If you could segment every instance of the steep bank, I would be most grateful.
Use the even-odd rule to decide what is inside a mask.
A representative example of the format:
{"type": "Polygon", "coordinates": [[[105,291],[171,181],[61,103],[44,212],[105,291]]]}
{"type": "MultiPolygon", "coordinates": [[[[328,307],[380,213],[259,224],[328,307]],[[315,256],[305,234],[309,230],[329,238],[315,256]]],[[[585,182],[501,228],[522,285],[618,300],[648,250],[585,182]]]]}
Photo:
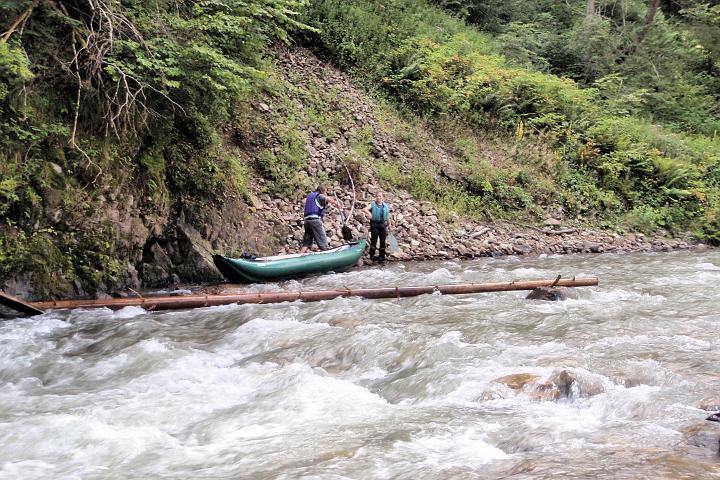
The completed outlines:
{"type": "MultiPolygon", "coordinates": [[[[221,280],[210,259],[212,253],[236,254],[245,251],[262,254],[296,252],[302,237],[302,202],[304,194],[319,182],[329,183],[341,199],[348,214],[353,198],[346,171],[350,172],[356,184],[355,210],[350,224],[356,237],[367,236],[367,223],[359,211],[379,188],[386,192],[391,203],[400,250],[392,255],[392,259],[405,260],[519,254],[664,250],[691,246],[688,240],[627,235],[591,229],[579,218],[564,218],[558,205],[547,205],[538,225],[525,226],[506,220],[489,222],[453,202],[452,192],[459,192],[464,180],[461,171],[464,159],[421,123],[404,120],[396,111],[354,86],[347,76],[304,49],[277,49],[275,89],[238,114],[223,132],[223,154],[236,159],[247,176],[240,187],[230,179],[213,187],[222,190],[212,201],[175,196],[173,190],[159,193],[148,188],[147,180],[103,175],[91,190],[76,181],[77,174],[51,162],[46,172],[49,180],[42,191],[42,202],[35,206],[36,233],[30,238],[11,225],[2,226],[6,234],[24,248],[32,262],[20,264],[6,274],[2,287],[9,293],[33,299],[79,295],[102,295],[114,290],[161,287],[177,283],[221,280]],[[94,274],[89,265],[68,265],[79,253],[108,264],[110,275],[94,274]],[[412,180],[419,178],[450,194],[438,198],[423,193],[412,180]]],[[[498,163],[512,160],[512,148],[477,139],[475,154],[498,163]]],[[[333,244],[342,244],[337,214],[331,212],[326,223],[333,244]]],[[[529,221],[519,212],[519,224],[529,221]]]]}
{"type": "MultiPolygon", "coordinates": [[[[349,223],[356,238],[369,236],[367,221],[359,211],[371,201],[376,190],[384,190],[392,206],[395,223],[394,231],[401,249],[390,258],[405,260],[548,253],[616,252],[664,250],[689,247],[698,242],[659,235],[649,238],[642,234],[625,235],[590,228],[578,218],[564,218],[558,205],[551,205],[545,213],[545,221],[537,226],[516,224],[511,221],[487,222],[460,215],[452,204],[440,207],[432,202],[418,199],[394,183],[398,176],[414,174],[416,166],[423,165],[422,175],[427,175],[444,190],[451,191],[464,181],[453,173],[462,169],[463,159],[445,146],[445,142],[419,126],[408,123],[353,85],[346,75],[316,57],[306,49],[282,50],[278,52],[278,64],[283,76],[298,89],[290,98],[300,110],[314,108],[304,106],[310,92],[329,92],[329,108],[344,112],[344,120],[335,125],[336,130],[322,131],[310,122],[303,132],[308,159],[304,174],[313,179],[328,179],[348,212],[352,205],[353,195],[343,167],[350,166],[356,185],[355,213],[349,223]],[[394,169],[395,177],[387,174],[388,164],[394,169]]],[[[253,196],[257,216],[265,221],[268,228],[287,230],[286,244],[281,253],[298,251],[302,237],[302,199],[261,193],[267,181],[259,178],[253,196]]],[[[512,155],[510,147],[504,150],[494,144],[479,144],[477,155],[499,162],[506,161],[512,155]]],[[[332,213],[326,221],[332,244],[342,244],[339,219],[332,213]]],[[[262,108],[273,108],[271,103],[262,108]]]]}
{"type": "MultiPolygon", "coordinates": [[[[297,250],[301,231],[300,209],[304,196],[320,182],[332,185],[350,206],[349,176],[357,182],[357,209],[380,187],[395,205],[402,258],[429,258],[551,251],[592,251],[682,247],[688,237],[718,243],[720,212],[720,156],[709,113],[714,111],[712,56],[690,40],[656,50],[666,59],[685,44],[695,51],[677,64],[661,64],[655,73],[671,75],[648,96],[644,81],[611,76],[596,85],[590,77],[576,78],[573,72],[554,74],[502,52],[511,37],[493,37],[442,9],[422,0],[398,0],[382,4],[360,0],[275,0],[233,3],[124,3],[113,0],[110,4],[51,2],[7,2],[0,9],[8,20],[0,49],[0,285],[29,299],[102,294],[115,290],[219,279],[210,261],[211,252],[263,254],[297,250]],[[699,87],[671,107],[687,121],[655,124],[676,115],[655,116],[654,103],[675,92],[673,72],[690,72],[682,78],[699,87]],[[301,42],[349,74],[353,81],[303,50],[275,46],[301,42]],[[662,228],[679,241],[653,240],[662,228]],[[649,240],[623,236],[628,232],[643,232],[649,240]],[[631,90],[613,88],[618,81],[631,90]]],[[[583,2],[575,0],[554,13],[567,16],[560,30],[585,26],[583,2]]],[[[358,236],[366,233],[362,217],[350,220],[358,236]]],[[[637,49],[625,65],[651,57],[637,49]]],[[[606,19],[613,14],[603,7],[592,14],[606,19]]],[[[633,15],[646,8],[637,0],[633,15]]],[[[333,217],[327,227],[338,230],[333,217]]]]}

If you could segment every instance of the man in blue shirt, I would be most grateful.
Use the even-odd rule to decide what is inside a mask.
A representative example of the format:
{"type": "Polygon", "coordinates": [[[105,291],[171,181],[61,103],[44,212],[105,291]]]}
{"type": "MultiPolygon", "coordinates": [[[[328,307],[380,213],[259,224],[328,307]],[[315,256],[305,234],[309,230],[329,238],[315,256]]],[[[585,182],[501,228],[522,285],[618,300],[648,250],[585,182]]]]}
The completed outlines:
{"type": "Polygon", "coordinates": [[[304,236],[300,253],[307,253],[314,240],[322,251],[330,249],[324,227],[323,220],[328,203],[332,204],[339,209],[339,204],[335,199],[331,198],[326,195],[326,186],[321,184],[316,190],[307,196],[304,209],[304,236]]]}
{"type": "Polygon", "coordinates": [[[384,192],[378,191],[375,196],[375,200],[362,210],[370,220],[371,225],[370,256],[370,260],[375,260],[376,245],[379,239],[379,256],[378,260],[385,263],[386,249],[386,240],[389,229],[390,230],[391,224],[389,215],[390,211],[390,205],[384,202],[384,192]]]}

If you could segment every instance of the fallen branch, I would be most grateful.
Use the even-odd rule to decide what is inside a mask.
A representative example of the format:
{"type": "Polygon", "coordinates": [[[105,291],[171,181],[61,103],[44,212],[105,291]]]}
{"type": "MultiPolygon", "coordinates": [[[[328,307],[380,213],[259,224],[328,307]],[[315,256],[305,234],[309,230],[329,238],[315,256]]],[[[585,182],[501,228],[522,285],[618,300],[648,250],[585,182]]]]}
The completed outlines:
{"type": "Polygon", "coordinates": [[[2,36],[0,39],[0,43],[6,43],[9,39],[12,34],[16,31],[19,26],[23,24],[31,14],[34,8],[39,4],[39,0],[34,0],[27,9],[12,21],[8,29],[2,36]]]}
{"type": "Polygon", "coordinates": [[[563,229],[551,230],[542,230],[542,232],[548,235],[560,235],[565,234],[576,233],[578,229],[572,228],[561,228],[563,229]]]}
{"type": "Polygon", "coordinates": [[[352,219],[355,206],[356,196],[356,194],[354,182],[351,174],[346,164],[343,161],[343,165],[345,169],[349,179],[350,180],[353,193],[353,197],[349,218],[352,219]]]}
{"type": "Polygon", "coordinates": [[[468,236],[469,239],[474,239],[483,235],[488,232],[492,230],[492,228],[490,227],[483,227],[478,231],[473,233],[468,236]]]}

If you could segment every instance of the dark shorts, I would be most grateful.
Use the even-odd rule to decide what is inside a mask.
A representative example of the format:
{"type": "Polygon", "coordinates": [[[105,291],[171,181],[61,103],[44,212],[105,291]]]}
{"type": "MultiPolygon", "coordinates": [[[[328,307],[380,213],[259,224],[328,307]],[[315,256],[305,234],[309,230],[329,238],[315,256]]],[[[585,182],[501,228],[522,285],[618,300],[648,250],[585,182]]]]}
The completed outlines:
{"type": "Polygon", "coordinates": [[[310,248],[315,240],[320,250],[328,250],[329,248],[328,242],[322,219],[318,218],[304,219],[304,234],[302,246],[310,248]]]}

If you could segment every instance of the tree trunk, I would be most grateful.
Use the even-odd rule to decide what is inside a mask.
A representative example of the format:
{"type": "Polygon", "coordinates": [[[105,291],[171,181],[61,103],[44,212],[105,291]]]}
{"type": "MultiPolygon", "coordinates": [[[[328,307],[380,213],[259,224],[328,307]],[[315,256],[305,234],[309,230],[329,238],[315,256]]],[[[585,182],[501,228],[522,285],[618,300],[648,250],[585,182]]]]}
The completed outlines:
{"type": "Polygon", "coordinates": [[[26,307],[40,311],[51,309],[94,308],[109,308],[115,310],[130,306],[139,306],[147,310],[187,309],[232,304],[263,304],[298,301],[310,302],[345,297],[359,297],[372,299],[412,297],[427,294],[467,294],[489,292],[531,290],[541,287],[577,287],[598,285],[598,277],[564,278],[558,277],[554,279],[540,280],[521,280],[508,282],[459,284],[404,287],[392,287],[299,291],[264,292],[210,295],[169,296],[132,298],[119,298],[103,300],[67,300],[35,302],[26,307]]]}
{"type": "Polygon", "coordinates": [[[648,9],[644,18],[642,25],[638,31],[637,35],[633,44],[626,47],[623,52],[620,62],[621,63],[629,56],[635,53],[639,45],[643,42],[649,31],[660,4],[660,0],[648,0],[648,9]]]}
{"type": "Polygon", "coordinates": [[[595,0],[587,0],[586,5],[586,13],[585,18],[587,19],[592,18],[595,14],[595,0]]]}
{"type": "Polygon", "coordinates": [[[643,25],[640,29],[636,41],[636,45],[641,43],[644,39],[649,31],[651,25],[657,12],[661,0],[648,0],[648,9],[645,16],[643,21],[643,25]]]}
{"type": "Polygon", "coordinates": [[[644,21],[644,26],[649,26],[653,22],[654,18],[659,6],[661,0],[648,0],[648,9],[645,16],[644,21]]]}

